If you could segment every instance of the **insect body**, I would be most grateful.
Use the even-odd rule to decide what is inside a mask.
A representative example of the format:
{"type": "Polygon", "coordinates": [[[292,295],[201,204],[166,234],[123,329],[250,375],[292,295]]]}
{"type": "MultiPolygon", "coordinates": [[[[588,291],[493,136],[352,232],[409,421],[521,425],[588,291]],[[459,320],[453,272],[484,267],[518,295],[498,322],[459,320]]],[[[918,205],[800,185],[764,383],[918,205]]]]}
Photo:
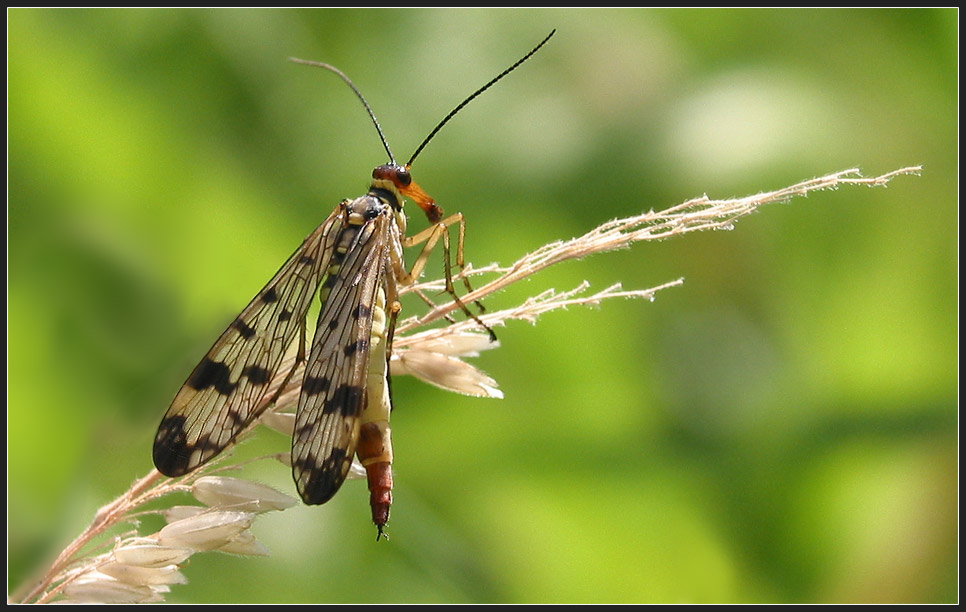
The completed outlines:
{"type": "MultiPolygon", "coordinates": [[[[397,165],[368,104],[348,77],[330,65],[298,60],[334,71],[351,86],[370,114],[391,161],[373,170],[371,187],[365,196],[341,202],[221,335],[175,397],[157,432],[153,455],[157,469],[168,476],[181,476],[199,467],[228,447],[268,404],[263,401],[287,351],[298,336],[297,360],[306,360],[296,416],[292,450],[292,471],[299,493],[306,504],[324,504],[341,488],[355,454],[367,471],[373,520],[381,536],[389,517],[392,483],[392,449],[389,422],[391,407],[388,371],[394,325],[400,309],[397,287],[411,283],[421,274],[431,249],[441,237],[448,253],[449,227],[460,224],[457,266],[462,266],[463,217],[458,213],[443,220],[443,210],[412,179],[408,169],[423,147],[458,110],[536,52],[554,32],[536,48],[462,102],[431,133],[405,166],[397,165]],[[403,196],[419,204],[432,225],[415,236],[407,236],[403,196]],[[317,289],[323,304],[309,352],[306,356],[306,314],[317,289]],[[426,243],[409,273],[404,262],[403,247],[426,243]]],[[[452,292],[453,300],[478,321],[452,292]]],[[[453,289],[447,260],[447,289],[453,289]]]]}

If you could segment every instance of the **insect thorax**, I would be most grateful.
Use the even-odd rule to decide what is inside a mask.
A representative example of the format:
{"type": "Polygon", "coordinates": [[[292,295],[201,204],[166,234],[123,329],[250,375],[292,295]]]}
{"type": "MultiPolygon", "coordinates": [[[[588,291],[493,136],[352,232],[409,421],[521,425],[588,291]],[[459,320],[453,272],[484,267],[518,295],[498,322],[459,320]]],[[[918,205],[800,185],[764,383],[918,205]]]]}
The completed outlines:
{"type": "Polygon", "coordinates": [[[403,210],[404,201],[402,195],[394,183],[389,180],[376,179],[374,178],[368,194],[371,198],[376,198],[391,208],[394,214],[396,223],[401,233],[405,234],[407,226],[406,217],[403,210]]]}

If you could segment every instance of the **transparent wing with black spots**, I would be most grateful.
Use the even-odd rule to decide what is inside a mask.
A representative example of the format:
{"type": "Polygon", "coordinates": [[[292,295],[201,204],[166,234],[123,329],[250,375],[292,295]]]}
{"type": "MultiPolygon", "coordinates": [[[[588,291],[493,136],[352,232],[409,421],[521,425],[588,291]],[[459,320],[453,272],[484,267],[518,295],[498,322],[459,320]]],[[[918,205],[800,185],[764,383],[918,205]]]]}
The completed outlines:
{"type": "Polygon", "coordinates": [[[361,224],[351,237],[345,231],[345,244],[336,248],[330,273],[321,292],[328,294],[317,325],[311,353],[308,359],[297,413],[292,452],[293,474],[302,499],[309,504],[323,504],[336,493],[346,478],[359,438],[360,419],[367,401],[367,384],[373,316],[378,294],[392,268],[388,264],[393,239],[398,244],[398,232],[390,208],[377,198],[365,197],[356,201],[361,224]]]}
{"type": "Polygon", "coordinates": [[[154,462],[159,471],[169,476],[179,476],[189,472],[213,458],[223,450],[258,416],[256,410],[279,366],[285,353],[299,331],[304,329],[306,315],[314,295],[335,251],[336,241],[342,230],[344,206],[340,205],[303,243],[218,339],[176,395],[159,428],[153,450],[154,462]]]}

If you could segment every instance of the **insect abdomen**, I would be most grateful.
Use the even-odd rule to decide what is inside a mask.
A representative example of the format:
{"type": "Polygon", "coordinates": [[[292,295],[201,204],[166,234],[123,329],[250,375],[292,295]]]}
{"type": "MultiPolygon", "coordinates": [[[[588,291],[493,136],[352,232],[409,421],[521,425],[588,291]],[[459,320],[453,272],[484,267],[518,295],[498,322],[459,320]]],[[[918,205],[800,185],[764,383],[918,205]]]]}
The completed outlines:
{"type": "Polygon", "coordinates": [[[391,465],[393,460],[390,423],[391,400],[388,385],[386,292],[384,287],[379,287],[372,311],[372,326],[370,334],[370,358],[367,376],[367,402],[362,414],[357,454],[359,461],[366,468],[373,522],[378,526],[380,534],[387,521],[392,500],[392,480],[391,465]]]}

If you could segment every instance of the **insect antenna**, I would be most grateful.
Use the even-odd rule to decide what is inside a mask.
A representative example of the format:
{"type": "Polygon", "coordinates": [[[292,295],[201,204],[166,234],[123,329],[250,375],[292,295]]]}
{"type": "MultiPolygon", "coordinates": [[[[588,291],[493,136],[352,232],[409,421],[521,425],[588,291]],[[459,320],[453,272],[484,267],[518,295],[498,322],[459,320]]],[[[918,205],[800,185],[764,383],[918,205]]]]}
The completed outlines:
{"type": "Polygon", "coordinates": [[[393,154],[385,137],[380,124],[369,104],[357,86],[351,81],[347,75],[337,68],[329,64],[321,62],[290,57],[288,61],[323,68],[328,70],[339,76],[353,91],[364,106],[368,113],[389,156],[390,161],[392,165],[397,165],[393,154]]]}
{"type": "MultiPolygon", "coordinates": [[[[417,148],[404,167],[408,171],[420,153],[443,127],[459,112],[473,100],[525,62],[547,43],[555,33],[555,28],[538,44],[525,55],[475,91],[460,103],[441,120],[417,148]]],[[[288,58],[293,62],[323,68],[336,74],[350,87],[367,110],[393,166],[398,167],[378,120],[362,93],[350,79],[339,69],[326,63],[295,58],[288,58]]],[[[452,267],[447,233],[443,240],[446,292],[452,295],[454,302],[462,311],[488,331],[492,342],[497,338],[493,331],[466,307],[453,288],[452,267]]],[[[463,257],[463,239],[465,228],[462,215],[458,213],[439,225],[444,230],[454,223],[459,223],[459,243],[457,248],[456,267],[462,270],[464,266],[463,257]]],[[[416,200],[432,223],[439,223],[442,219],[442,211],[431,198],[422,193],[425,199],[416,200]]],[[[468,292],[473,292],[468,279],[464,276],[462,280],[468,292]]],[[[484,306],[478,301],[474,301],[481,312],[485,311],[484,306]]]]}
{"type": "Polygon", "coordinates": [[[556,32],[554,28],[548,36],[529,52],[524,56],[469,96],[444,117],[417,148],[405,166],[406,168],[410,168],[416,158],[429,142],[441,129],[449,120],[474,99],[522,64],[537,52],[541,47],[545,45],[556,32]]]}
{"type": "MultiPolygon", "coordinates": [[[[544,39],[525,55],[474,92],[465,99],[444,117],[417,148],[405,166],[406,170],[410,168],[419,154],[443,127],[447,123],[460,111],[473,100],[525,62],[550,40],[555,33],[555,28],[544,39]]],[[[444,241],[443,246],[444,250],[446,286],[446,291],[452,295],[453,300],[460,308],[466,314],[474,320],[489,333],[491,342],[496,342],[496,336],[492,329],[482,322],[478,316],[469,311],[453,289],[448,241],[444,241]]],[[[460,220],[460,239],[457,251],[456,267],[463,270],[463,239],[464,225],[460,220]]],[[[468,292],[473,291],[469,281],[464,275],[462,280],[468,292]]],[[[480,312],[486,312],[481,302],[475,301],[475,305],[479,308],[480,312]]]]}

